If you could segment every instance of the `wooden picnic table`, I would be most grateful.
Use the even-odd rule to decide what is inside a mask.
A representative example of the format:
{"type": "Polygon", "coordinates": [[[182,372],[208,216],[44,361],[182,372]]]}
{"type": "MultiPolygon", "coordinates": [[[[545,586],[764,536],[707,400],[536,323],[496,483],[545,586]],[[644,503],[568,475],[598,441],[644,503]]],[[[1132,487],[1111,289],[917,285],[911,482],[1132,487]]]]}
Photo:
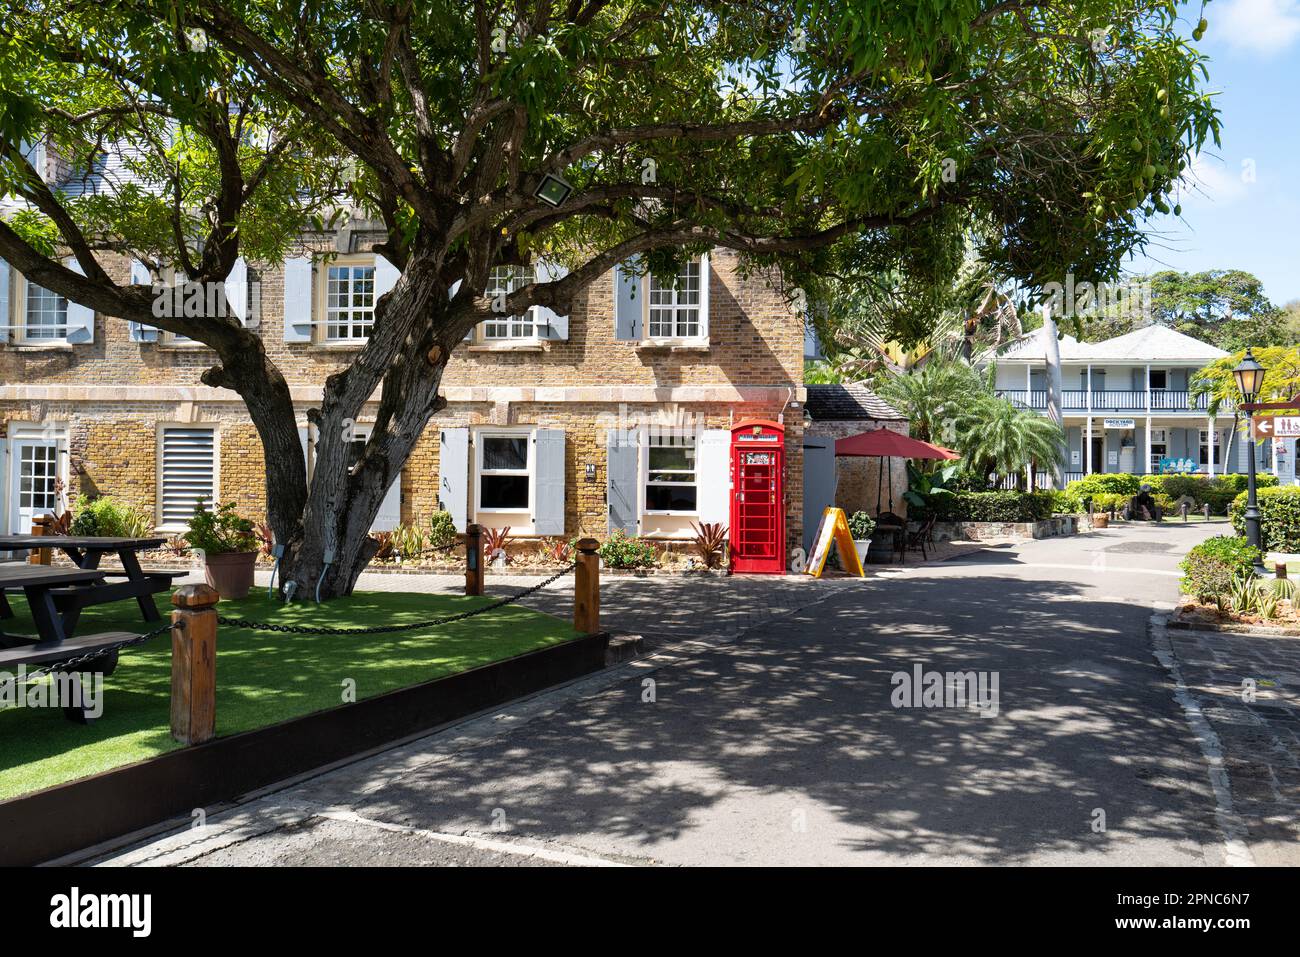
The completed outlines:
{"type": "MultiPolygon", "coordinates": [[[[21,563],[2,563],[0,567],[0,601],[3,601],[3,588],[21,588],[26,596],[36,628],[39,642],[64,642],[67,637],[62,615],[55,603],[53,589],[74,586],[89,586],[104,579],[106,573],[96,570],[71,569],[21,563]]],[[[5,635],[6,643],[29,641],[19,636],[5,635]]],[[[6,617],[13,615],[5,602],[6,617]]]]}
{"type": "MultiPolygon", "coordinates": [[[[155,548],[166,543],[164,537],[146,537],[142,538],[50,535],[0,535],[0,550],[17,551],[56,547],[69,557],[80,571],[97,571],[104,555],[116,554],[122,564],[123,572],[101,571],[97,577],[80,583],[69,582],[48,596],[62,617],[62,627],[67,634],[71,634],[82,609],[88,606],[132,598],[136,600],[145,621],[154,622],[162,620],[152,595],[168,590],[174,578],[184,576],[185,572],[147,572],[141,568],[137,555],[139,551],[155,548]],[[124,581],[106,582],[104,578],[124,578],[124,581]]],[[[10,617],[11,613],[0,590],[0,617],[10,617]]]]}
{"type": "MultiPolygon", "coordinates": [[[[57,671],[68,671],[80,682],[80,672],[97,672],[107,677],[116,670],[120,644],[135,637],[128,633],[115,632],[71,637],[67,621],[68,611],[60,609],[58,595],[61,589],[96,590],[103,587],[104,571],[93,569],[65,568],[14,562],[0,563],[0,603],[3,603],[3,588],[22,588],[26,596],[37,631],[37,636],[0,634],[0,670],[11,671],[21,666],[52,667],[57,671]]],[[[86,723],[90,716],[83,699],[63,703],[64,715],[77,723],[86,723]]],[[[80,606],[73,605],[73,622],[80,606]]]]}

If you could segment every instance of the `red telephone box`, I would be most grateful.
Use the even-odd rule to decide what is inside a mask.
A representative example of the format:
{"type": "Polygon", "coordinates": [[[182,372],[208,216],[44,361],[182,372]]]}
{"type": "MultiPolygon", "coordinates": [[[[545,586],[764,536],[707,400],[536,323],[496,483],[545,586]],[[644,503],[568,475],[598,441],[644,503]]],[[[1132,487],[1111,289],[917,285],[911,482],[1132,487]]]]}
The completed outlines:
{"type": "Polygon", "coordinates": [[[779,573],[785,572],[784,429],[780,423],[764,420],[748,420],[732,427],[731,462],[730,550],[733,572],[779,573]]]}

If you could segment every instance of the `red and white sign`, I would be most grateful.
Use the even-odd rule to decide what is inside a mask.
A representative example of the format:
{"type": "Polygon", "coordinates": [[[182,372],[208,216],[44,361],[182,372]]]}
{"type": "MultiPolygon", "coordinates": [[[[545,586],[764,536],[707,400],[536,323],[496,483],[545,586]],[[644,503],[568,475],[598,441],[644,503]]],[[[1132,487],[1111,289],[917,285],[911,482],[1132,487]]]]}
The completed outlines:
{"type": "Polygon", "coordinates": [[[1287,438],[1300,437],[1300,416],[1252,416],[1252,423],[1253,434],[1257,438],[1287,438]]]}

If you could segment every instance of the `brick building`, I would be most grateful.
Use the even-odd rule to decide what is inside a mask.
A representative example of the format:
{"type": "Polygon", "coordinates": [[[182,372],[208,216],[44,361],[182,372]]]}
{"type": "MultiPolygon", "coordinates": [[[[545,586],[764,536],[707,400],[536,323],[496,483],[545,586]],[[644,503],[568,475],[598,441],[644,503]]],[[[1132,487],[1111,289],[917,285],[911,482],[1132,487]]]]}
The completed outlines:
{"type": "MultiPolygon", "coordinates": [[[[718,249],[690,264],[675,284],[614,269],[578,296],[568,317],[544,310],[482,323],[454,353],[442,384],[449,405],[430,424],[381,510],[376,529],[424,519],[441,506],[452,513],[458,526],[474,521],[527,536],[605,535],[614,527],[657,540],[687,537],[692,521],[728,521],[728,427],[747,418],[780,420],[786,430],[786,545],[794,548],[803,539],[804,333],[786,300],[767,282],[740,276],[735,253],[718,249]]],[[[29,283],[0,263],[0,314],[6,319],[0,343],[0,435],[5,453],[0,530],[26,530],[33,513],[55,505],[55,476],[63,478],[71,497],[81,492],[111,495],[147,509],[161,532],[181,531],[197,497],[237,502],[241,513],[259,517],[265,506],[262,446],[237,394],[199,383],[215,355],[198,343],[99,315],[29,283]]],[[[391,264],[369,252],[366,233],[359,229],[320,241],[332,258],[293,256],[280,264],[239,263],[227,281],[227,296],[243,322],[257,328],[292,387],[309,468],[314,444],[305,411],[320,401],[323,380],[352,360],[367,333],[373,302],[398,278],[391,264]]],[[[103,260],[118,281],[149,282],[138,263],[103,260]]],[[[489,293],[530,278],[500,274],[489,293]]],[[[363,440],[371,404],[355,424],[363,440]]]]}

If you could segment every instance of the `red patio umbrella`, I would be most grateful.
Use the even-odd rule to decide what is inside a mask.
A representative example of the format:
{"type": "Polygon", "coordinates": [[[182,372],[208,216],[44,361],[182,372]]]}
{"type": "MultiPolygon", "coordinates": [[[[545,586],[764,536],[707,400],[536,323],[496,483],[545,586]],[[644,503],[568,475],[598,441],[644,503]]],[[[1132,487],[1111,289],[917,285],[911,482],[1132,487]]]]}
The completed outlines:
{"type": "Polygon", "coordinates": [[[919,440],[883,428],[836,440],[835,456],[888,457],[952,460],[959,459],[960,455],[952,450],[919,440]]]}
{"type": "MultiPolygon", "coordinates": [[[[894,457],[914,459],[951,460],[960,459],[960,455],[952,450],[926,442],[883,428],[835,440],[835,457],[880,457],[881,461],[877,492],[877,516],[881,515],[880,498],[882,481],[884,477],[883,462],[884,457],[894,457]]],[[[893,506],[892,469],[889,478],[890,502],[893,506]]]]}

